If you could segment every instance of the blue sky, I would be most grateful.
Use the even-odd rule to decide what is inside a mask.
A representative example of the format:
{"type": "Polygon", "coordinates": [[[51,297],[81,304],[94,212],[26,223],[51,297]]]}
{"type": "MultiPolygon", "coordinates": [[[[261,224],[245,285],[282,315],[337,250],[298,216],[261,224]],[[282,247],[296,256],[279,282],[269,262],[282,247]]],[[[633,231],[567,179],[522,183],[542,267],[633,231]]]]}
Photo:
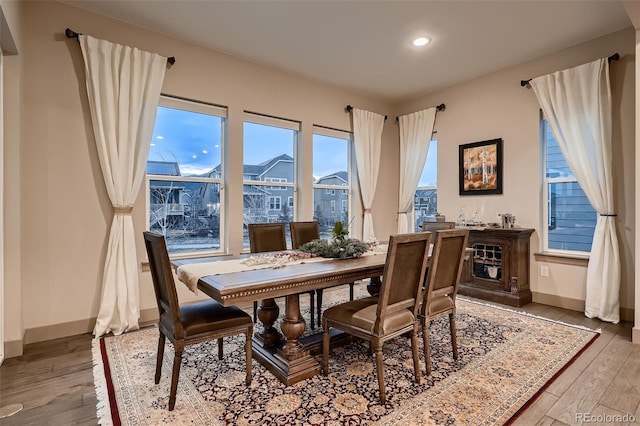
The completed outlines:
{"type": "MultiPolygon", "coordinates": [[[[149,161],[177,161],[183,176],[201,175],[209,172],[221,162],[222,118],[166,107],[159,107],[150,148],[149,161]]],[[[244,143],[243,160],[245,164],[258,164],[283,153],[294,157],[294,132],[290,130],[246,122],[244,126],[244,143]]],[[[316,134],[313,139],[313,173],[315,177],[324,176],[337,171],[345,170],[348,162],[347,146],[345,140],[316,134]]],[[[437,143],[431,143],[425,169],[418,186],[435,186],[436,182],[437,143]]]]}

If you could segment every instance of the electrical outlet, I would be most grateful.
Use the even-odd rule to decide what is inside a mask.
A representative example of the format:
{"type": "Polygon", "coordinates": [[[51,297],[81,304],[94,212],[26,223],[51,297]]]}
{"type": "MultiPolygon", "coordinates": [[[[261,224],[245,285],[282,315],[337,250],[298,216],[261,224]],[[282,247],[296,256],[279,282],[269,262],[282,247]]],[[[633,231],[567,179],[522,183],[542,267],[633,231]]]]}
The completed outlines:
{"type": "Polygon", "coordinates": [[[540,276],[544,277],[548,277],[549,275],[549,269],[548,265],[540,265],[540,276]]]}

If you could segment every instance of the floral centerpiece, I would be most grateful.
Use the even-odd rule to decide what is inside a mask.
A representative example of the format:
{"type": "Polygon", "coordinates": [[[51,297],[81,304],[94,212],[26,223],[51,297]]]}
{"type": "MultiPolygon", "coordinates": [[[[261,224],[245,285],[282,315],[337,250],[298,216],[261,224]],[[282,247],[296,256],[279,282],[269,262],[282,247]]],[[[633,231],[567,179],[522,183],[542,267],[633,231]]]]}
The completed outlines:
{"type": "Polygon", "coordinates": [[[306,243],[300,247],[301,252],[311,253],[321,257],[330,258],[337,258],[341,259],[356,258],[360,257],[370,249],[370,244],[356,239],[347,238],[348,232],[344,227],[342,221],[337,221],[334,226],[331,239],[316,239],[306,243]]]}

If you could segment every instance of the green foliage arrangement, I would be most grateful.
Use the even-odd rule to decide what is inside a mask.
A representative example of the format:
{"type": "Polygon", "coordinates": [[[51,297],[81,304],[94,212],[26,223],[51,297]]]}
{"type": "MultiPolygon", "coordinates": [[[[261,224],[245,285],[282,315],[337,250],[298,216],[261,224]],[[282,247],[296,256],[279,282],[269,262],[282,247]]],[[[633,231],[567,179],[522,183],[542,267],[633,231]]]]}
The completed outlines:
{"type": "Polygon", "coordinates": [[[334,238],[327,240],[319,239],[313,240],[301,246],[300,250],[306,253],[314,254],[321,257],[330,258],[337,258],[341,259],[356,258],[360,257],[369,250],[370,246],[369,244],[356,239],[347,238],[348,230],[344,228],[341,220],[335,223],[332,233],[334,238]]]}

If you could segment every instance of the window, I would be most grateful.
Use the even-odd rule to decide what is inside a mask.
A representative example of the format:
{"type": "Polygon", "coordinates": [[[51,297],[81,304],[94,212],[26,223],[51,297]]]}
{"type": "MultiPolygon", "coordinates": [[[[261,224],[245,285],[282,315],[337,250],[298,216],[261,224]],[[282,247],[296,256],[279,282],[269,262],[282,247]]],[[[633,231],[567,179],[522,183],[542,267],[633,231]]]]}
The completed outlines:
{"type": "Polygon", "coordinates": [[[420,227],[424,221],[435,221],[435,215],[437,211],[437,140],[432,140],[429,145],[428,153],[418,185],[414,197],[414,230],[417,232],[421,231],[420,227]]]}
{"type": "MultiPolygon", "coordinates": [[[[264,179],[266,180],[264,181],[271,182],[287,182],[287,178],[268,177],[264,179]]],[[[268,188],[272,190],[287,190],[287,188],[286,187],[278,186],[269,186],[268,188]]]]}
{"type": "Polygon", "coordinates": [[[313,143],[313,172],[314,182],[313,186],[314,220],[319,222],[321,238],[328,238],[336,221],[342,221],[345,226],[349,225],[351,221],[349,212],[350,200],[350,190],[352,135],[348,132],[318,126],[314,126],[313,143]],[[342,208],[338,211],[335,206],[339,204],[342,208]]]}
{"type": "Polygon", "coordinates": [[[570,169],[561,151],[546,119],[542,118],[541,123],[541,134],[544,164],[543,207],[543,250],[562,253],[590,253],[597,219],[597,215],[570,169]]]}
{"type": "MultiPolygon", "coordinates": [[[[246,112],[244,117],[243,138],[243,172],[244,180],[243,201],[244,247],[249,248],[247,223],[290,222],[294,217],[295,178],[296,172],[295,148],[299,135],[300,123],[246,112]],[[282,203],[281,199],[290,200],[290,202],[282,203]],[[280,184],[273,187],[274,181],[280,184]]],[[[289,239],[287,225],[287,238],[289,239]]]]}
{"type": "Polygon", "coordinates": [[[269,197],[269,209],[272,210],[280,210],[281,208],[281,197],[277,196],[275,197],[271,196],[273,197],[269,197]]]}
{"type": "Polygon", "coordinates": [[[222,186],[224,170],[222,150],[226,132],[226,108],[166,96],[162,96],[159,105],[147,163],[146,180],[148,207],[148,228],[165,236],[170,254],[222,250],[222,234],[224,227],[222,186]]]}

